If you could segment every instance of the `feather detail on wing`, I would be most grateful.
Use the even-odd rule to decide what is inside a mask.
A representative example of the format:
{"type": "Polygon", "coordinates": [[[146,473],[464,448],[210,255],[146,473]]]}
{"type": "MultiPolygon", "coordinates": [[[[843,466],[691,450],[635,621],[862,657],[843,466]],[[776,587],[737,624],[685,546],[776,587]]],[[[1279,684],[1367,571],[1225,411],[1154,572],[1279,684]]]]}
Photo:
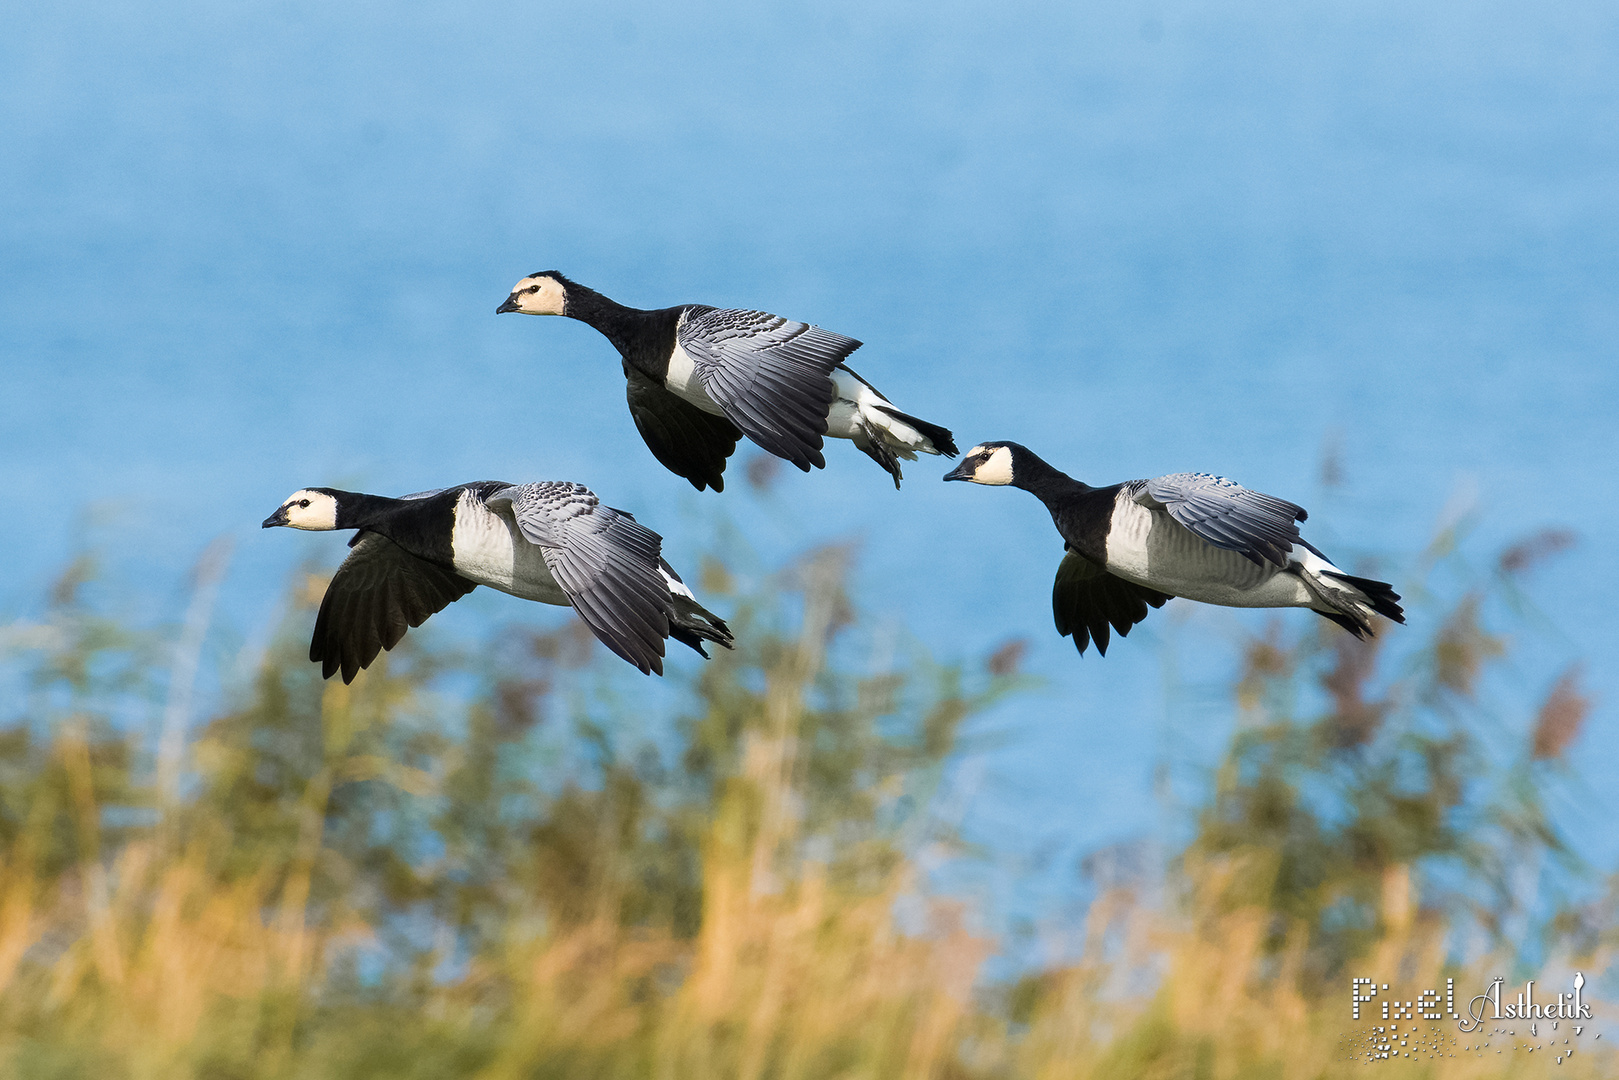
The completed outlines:
{"type": "Polygon", "coordinates": [[[822,446],[835,389],[829,374],[862,343],[815,326],[756,311],[689,307],[677,331],[678,342],[692,358],[705,391],[742,432],[765,449],[807,471],[811,467],[825,467],[822,446]]]}
{"type": "Polygon", "coordinates": [[[632,515],[601,505],[595,495],[582,485],[564,482],[544,482],[507,487],[488,497],[488,503],[508,502],[523,538],[540,547],[548,570],[595,635],[612,651],[645,672],[663,673],[664,643],[670,632],[671,599],[668,585],[660,572],[661,536],[636,523],[632,515]]]}
{"type": "Polygon", "coordinates": [[[352,550],[329,584],[317,616],[309,654],[311,660],[322,664],[323,679],[341,671],[344,684],[351,683],[358,671],[369,666],[381,650],[391,650],[403,637],[408,628],[419,626],[430,616],[472,591],[477,585],[449,569],[414,556],[378,533],[361,531],[352,544],[352,550]]]}
{"type": "Polygon", "coordinates": [[[1133,626],[1146,618],[1151,608],[1161,607],[1171,596],[1117,577],[1082,556],[1070,551],[1066,553],[1057,571],[1053,593],[1053,608],[1056,627],[1060,635],[1071,636],[1081,655],[1093,639],[1099,654],[1105,656],[1109,642],[1109,625],[1124,638],[1133,626]]]}
{"type": "Polygon", "coordinates": [[[1286,568],[1293,545],[1302,542],[1295,522],[1307,519],[1306,511],[1293,503],[1250,490],[1222,477],[1198,473],[1180,473],[1138,482],[1139,488],[1133,495],[1136,502],[1152,508],[1163,508],[1174,520],[1205,541],[1217,547],[1238,552],[1260,566],[1267,561],[1286,568]]]}

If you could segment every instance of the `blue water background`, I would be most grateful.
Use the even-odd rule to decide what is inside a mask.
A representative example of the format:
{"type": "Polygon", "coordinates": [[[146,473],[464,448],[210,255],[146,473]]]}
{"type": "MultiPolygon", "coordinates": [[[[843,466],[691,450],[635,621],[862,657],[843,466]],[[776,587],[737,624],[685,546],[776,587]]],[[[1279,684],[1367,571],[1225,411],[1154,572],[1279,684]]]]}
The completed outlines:
{"type": "MultiPolygon", "coordinates": [[[[1308,536],[1347,564],[1373,552],[1398,576],[1447,520],[1474,521],[1464,550],[1479,568],[1501,544],[1548,524],[1578,530],[1580,546],[1530,579],[1539,617],[1516,627],[1523,649],[1491,687],[1510,738],[1564,665],[1582,658],[1597,706],[1554,809],[1582,853],[1603,869],[1618,863],[1614,577],[1619,511],[1619,9],[1608,3],[927,3],[521,5],[388,3],[92,4],[9,5],[0,42],[0,616],[31,618],[70,551],[93,543],[135,616],[178,619],[190,564],[214,535],[237,537],[216,638],[252,652],[298,562],[340,558],[342,539],[256,530],[288,491],[312,483],[397,493],[482,477],[580,479],[666,534],[675,561],[691,564],[730,521],[765,565],[823,539],[860,539],[859,602],[947,659],[978,657],[1011,636],[1029,636],[1027,664],[1047,685],[986,717],[953,782],[962,826],[1010,868],[981,882],[992,908],[1035,916],[1070,893],[1082,852],[1167,827],[1154,770],[1192,778],[1215,761],[1232,722],[1219,694],[1241,639],[1273,616],[1172,605],[1105,658],[1080,658],[1050,630],[1049,583],[1061,550],[1042,507],[1023,493],[939,484],[945,462],[910,465],[902,493],[848,444],[832,444],[826,472],[782,474],[771,496],[750,495],[734,461],[732,491],[698,496],[650,459],[627,416],[616,355],[584,325],[492,314],[517,277],[553,266],[632,305],[696,302],[770,309],[863,338],[855,366],[904,408],[954,428],[961,443],[1012,437],[1097,484],[1185,469],[1216,471],[1311,507],[1308,536]],[[1322,486],[1324,447],[1342,463],[1344,485],[1322,486]]],[[[474,640],[514,602],[480,593],[434,620],[435,633],[474,640]]]]}

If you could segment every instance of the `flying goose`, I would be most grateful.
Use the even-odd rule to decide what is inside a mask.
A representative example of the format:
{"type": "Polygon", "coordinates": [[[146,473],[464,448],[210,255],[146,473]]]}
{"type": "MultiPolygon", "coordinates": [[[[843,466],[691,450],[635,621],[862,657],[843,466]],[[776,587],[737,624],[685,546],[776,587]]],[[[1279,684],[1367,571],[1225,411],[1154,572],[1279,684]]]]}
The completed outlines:
{"type": "Polygon", "coordinates": [[[824,468],[823,435],[849,439],[890,474],[897,489],[902,478],[899,459],[915,460],[918,453],[957,455],[951,432],[901,411],[843,362],[862,342],[814,326],[762,312],[687,304],[652,311],[626,307],[551,270],[520,280],[496,312],[567,316],[586,323],[605,335],[621,354],[630,411],[645,442],[659,461],[699,489],[723,490],[724,464],[742,435],[801,469],[824,468]]]}
{"type": "Polygon", "coordinates": [[[703,608],[661,555],[661,536],[638,524],[630,514],[603,506],[589,489],[575,483],[551,481],[516,485],[484,481],[394,498],[323,488],[305,488],[294,493],[262,524],[316,531],[357,528],[351,552],[332,579],[318,611],[309,658],[322,664],[324,679],[339,671],[347,684],[384,649],[392,649],[407,631],[482,584],[524,599],[574,608],[602,644],[644,672],[663,673],[664,639],[672,637],[706,657],[703,640],[731,648],[733,637],[725,622],[703,608]]]}
{"type": "Polygon", "coordinates": [[[1053,608],[1058,634],[1071,637],[1081,655],[1093,639],[1100,654],[1107,652],[1110,625],[1123,637],[1153,609],[1175,596],[1231,607],[1308,607],[1361,639],[1373,633],[1373,612],[1403,624],[1406,619],[1390,584],[1345,574],[1301,536],[1294,522],[1306,520],[1306,510],[1292,503],[1249,490],[1225,478],[1201,473],[1180,473],[1096,488],[1076,481],[1015,442],[988,442],[973,447],[945,480],[964,480],[987,485],[1013,485],[1033,493],[1046,505],[1066,545],[1053,590],[1053,608]]]}

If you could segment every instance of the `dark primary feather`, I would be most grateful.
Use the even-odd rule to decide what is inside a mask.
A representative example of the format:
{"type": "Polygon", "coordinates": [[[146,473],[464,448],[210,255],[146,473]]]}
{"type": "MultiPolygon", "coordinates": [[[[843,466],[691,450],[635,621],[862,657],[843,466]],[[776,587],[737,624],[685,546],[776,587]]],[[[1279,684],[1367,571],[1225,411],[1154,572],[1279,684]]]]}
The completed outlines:
{"type": "Polygon", "coordinates": [[[1308,518],[1304,509],[1290,502],[1250,490],[1227,479],[1207,474],[1177,473],[1138,483],[1151,504],[1161,505],[1173,519],[1210,544],[1238,552],[1260,566],[1267,561],[1285,569],[1293,546],[1301,541],[1296,522],[1308,518]]]}
{"type": "Polygon", "coordinates": [[[1058,568],[1053,591],[1053,608],[1056,627],[1060,635],[1071,636],[1081,655],[1093,639],[1099,653],[1105,656],[1109,642],[1109,625],[1124,638],[1134,625],[1147,617],[1150,608],[1161,607],[1171,596],[1114,576],[1084,557],[1071,551],[1066,553],[1058,568]]]}
{"type": "Polygon", "coordinates": [[[690,307],[676,335],[693,362],[705,390],[740,430],[768,451],[807,471],[811,466],[824,468],[823,441],[835,389],[829,374],[862,343],[804,323],[761,312],[690,307]]]}
{"type": "MultiPolygon", "coordinates": [[[[711,641],[729,649],[734,648],[734,638],[726,622],[687,596],[671,591],[670,637],[690,647],[706,659],[710,656],[703,647],[703,641],[711,641]]],[[[660,558],[659,563],[662,572],[675,582],[683,584],[683,580],[668,562],[660,558]]]]}
{"type": "Polygon", "coordinates": [[[489,497],[488,502],[509,501],[520,532],[532,543],[541,546],[546,565],[581,617],[606,646],[644,672],[662,673],[665,642],[670,633],[670,594],[659,570],[662,537],[635,522],[633,516],[601,505],[595,495],[581,485],[564,482],[543,482],[506,488],[489,497]]]}
{"type": "Polygon", "coordinates": [[[476,585],[450,570],[412,555],[377,532],[360,531],[351,543],[352,551],[335,574],[325,594],[318,613],[310,647],[310,660],[322,664],[323,679],[341,670],[344,684],[351,683],[359,670],[369,667],[381,650],[394,648],[409,628],[420,626],[427,618],[475,589],[476,585]]]}
{"type": "Polygon", "coordinates": [[[706,485],[716,491],[723,491],[723,470],[742,433],[727,417],[707,413],[660,386],[626,362],[623,366],[627,381],[627,401],[638,431],[658,461],[671,471],[689,481],[700,492],[706,485]]]}

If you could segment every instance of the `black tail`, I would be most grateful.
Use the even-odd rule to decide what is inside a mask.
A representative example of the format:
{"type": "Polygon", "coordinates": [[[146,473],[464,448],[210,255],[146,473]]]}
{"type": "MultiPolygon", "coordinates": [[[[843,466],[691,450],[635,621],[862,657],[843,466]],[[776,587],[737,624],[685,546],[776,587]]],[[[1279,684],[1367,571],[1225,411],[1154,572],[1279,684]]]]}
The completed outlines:
{"type": "Polygon", "coordinates": [[[675,596],[670,623],[670,637],[686,645],[696,651],[706,659],[708,655],[702,645],[702,641],[712,641],[728,649],[733,648],[734,637],[725,622],[696,603],[684,597],[675,596]]]}
{"type": "Polygon", "coordinates": [[[1335,578],[1353,586],[1365,594],[1374,611],[1383,616],[1397,623],[1404,624],[1405,620],[1403,609],[1398,602],[1400,598],[1389,583],[1323,570],[1323,576],[1335,578]]]}
{"type": "MultiPolygon", "coordinates": [[[[670,595],[671,604],[669,636],[695,650],[707,660],[708,654],[702,646],[702,641],[712,641],[728,649],[733,648],[734,637],[725,622],[706,609],[688,594],[671,590],[670,595]]],[[[660,558],[660,567],[669,578],[683,586],[683,581],[667,562],[660,558]]]]}
{"type": "Polygon", "coordinates": [[[887,405],[876,405],[876,407],[898,420],[910,425],[930,440],[936,449],[946,456],[955,457],[959,452],[953,439],[953,434],[950,430],[927,422],[887,405]]]}

